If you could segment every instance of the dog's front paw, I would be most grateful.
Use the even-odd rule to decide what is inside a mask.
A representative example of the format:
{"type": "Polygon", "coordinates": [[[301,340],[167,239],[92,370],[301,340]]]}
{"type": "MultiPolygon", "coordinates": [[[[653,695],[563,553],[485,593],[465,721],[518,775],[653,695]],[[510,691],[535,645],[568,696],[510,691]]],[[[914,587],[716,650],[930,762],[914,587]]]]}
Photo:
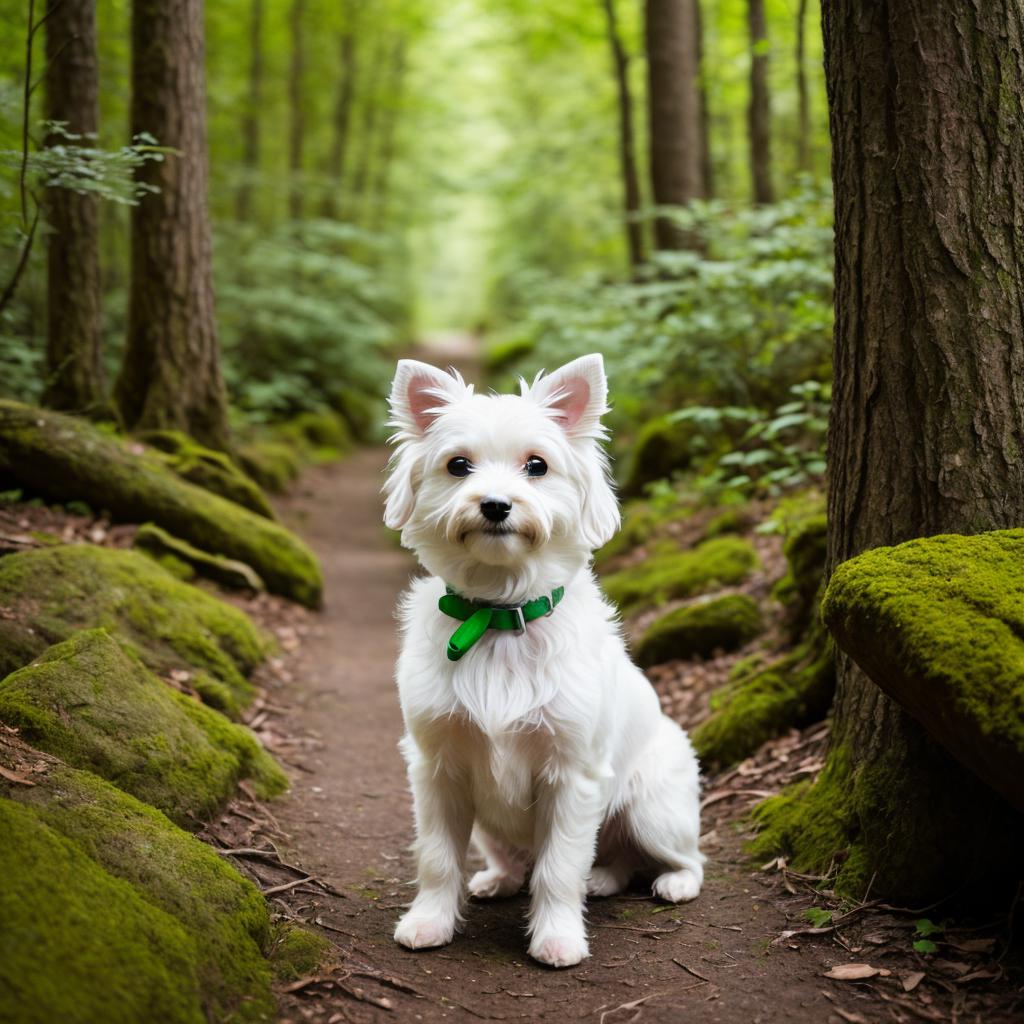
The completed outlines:
{"type": "Polygon", "coordinates": [[[536,935],[530,944],[529,952],[532,957],[542,963],[558,968],[573,966],[578,964],[590,954],[585,936],[536,935]]]}
{"type": "Polygon", "coordinates": [[[399,921],[394,934],[395,941],[409,949],[418,949],[439,947],[451,943],[455,929],[455,922],[453,917],[426,916],[413,910],[405,914],[399,921]]]}
{"type": "Polygon", "coordinates": [[[699,895],[701,888],[701,881],[694,872],[686,869],[661,874],[654,882],[653,891],[655,895],[670,902],[677,903],[693,900],[699,895]]]}
{"type": "Polygon", "coordinates": [[[522,878],[517,878],[504,872],[491,869],[477,871],[469,881],[468,888],[470,894],[474,897],[481,899],[505,898],[515,895],[521,889],[523,882],[522,878]]]}

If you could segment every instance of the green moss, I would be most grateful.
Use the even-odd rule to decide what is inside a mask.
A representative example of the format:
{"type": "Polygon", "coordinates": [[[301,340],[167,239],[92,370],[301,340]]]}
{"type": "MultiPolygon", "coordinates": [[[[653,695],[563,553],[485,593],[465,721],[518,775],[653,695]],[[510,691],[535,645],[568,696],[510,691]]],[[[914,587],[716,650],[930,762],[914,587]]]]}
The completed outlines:
{"type": "Polygon", "coordinates": [[[803,727],[823,718],[831,703],[835,685],[834,656],[830,640],[821,628],[817,627],[793,650],[765,665],[751,664],[746,672],[738,673],[712,699],[713,714],[694,730],[691,737],[698,755],[706,766],[724,767],[739,761],[755,752],[763,743],[784,733],[787,729],[803,727]]]}
{"type": "Polygon", "coordinates": [[[0,845],[0,989],[4,994],[3,1018],[21,1024],[52,1024],[57,1021],[102,1021],[111,1024],[136,1024],[141,1021],[204,1023],[199,995],[199,953],[183,926],[168,914],[143,900],[130,884],[110,875],[76,846],[45,824],[35,812],[6,799],[0,799],[0,828],[5,839],[0,845]]]}
{"type": "Polygon", "coordinates": [[[691,447],[698,433],[692,421],[681,421],[667,414],[650,421],[643,426],[634,440],[621,483],[621,491],[624,497],[635,497],[641,495],[646,485],[660,479],[671,477],[674,472],[685,469],[690,465],[692,456],[691,447]]]}
{"type": "Polygon", "coordinates": [[[331,943],[321,935],[286,922],[279,927],[271,947],[270,957],[275,978],[282,982],[290,982],[313,974],[325,959],[332,948],[331,943]]]}
{"type": "Polygon", "coordinates": [[[135,536],[132,546],[142,551],[180,578],[190,579],[197,574],[229,588],[261,592],[264,588],[262,581],[252,568],[240,562],[203,552],[187,542],[173,536],[154,524],[148,523],[141,526],[135,536]],[[183,566],[188,575],[184,576],[175,567],[183,566]]]}
{"type": "Polygon", "coordinates": [[[227,721],[220,714],[161,683],[140,663],[125,653],[105,630],[79,632],[72,639],[49,649],[33,664],[14,673],[0,683],[0,720],[19,729],[26,741],[76,767],[88,769],[162,811],[182,825],[208,817],[229,800],[239,780],[250,777],[265,796],[287,788],[287,778],[248,730],[227,721]]]}
{"type": "Polygon", "coordinates": [[[269,990],[270,970],[264,955],[271,945],[271,930],[266,903],[261,893],[213,849],[171,823],[164,815],[87,772],[79,771],[8,738],[0,743],[0,763],[13,769],[26,760],[33,764],[32,787],[0,781],[0,793],[30,809],[41,821],[75,845],[108,874],[130,885],[144,902],[175,919],[188,935],[197,952],[195,972],[201,1002],[208,1020],[264,1020],[274,1008],[269,990]]]}
{"type": "Polygon", "coordinates": [[[353,446],[352,436],[346,421],[336,414],[328,411],[315,412],[309,411],[299,414],[290,420],[272,425],[273,436],[293,446],[304,460],[315,462],[324,462],[336,459],[350,451],[353,446]]]}
{"type": "Polygon", "coordinates": [[[370,394],[351,386],[340,386],[334,394],[333,403],[347,424],[352,436],[362,441],[377,440],[382,433],[382,429],[387,418],[387,407],[383,394],[370,394]]]}
{"type": "Polygon", "coordinates": [[[166,429],[146,431],[136,436],[157,451],[159,457],[171,470],[184,479],[269,519],[275,518],[272,508],[257,483],[246,475],[226,453],[207,448],[180,431],[166,429]]]}
{"type": "Polygon", "coordinates": [[[140,553],[84,545],[68,545],[17,553],[0,560],[0,606],[10,610],[0,621],[0,675],[18,669],[53,643],[60,642],[82,628],[106,627],[150,668],[161,673],[186,666],[209,673],[232,691],[230,706],[236,709],[251,701],[253,690],[245,675],[264,659],[270,643],[243,613],[206,592],[176,579],[140,553]]]}
{"type": "Polygon", "coordinates": [[[756,601],[746,595],[732,594],[679,608],[659,618],[646,630],[634,650],[634,660],[642,667],[647,667],[676,658],[705,657],[717,650],[734,650],[753,638],[761,629],[761,615],[756,601]]]}
{"type": "Polygon", "coordinates": [[[660,554],[637,565],[606,576],[602,582],[607,595],[626,613],[642,607],[655,606],[673,598],[686,598],[718,586],[738,584],[744,580],[757,564],[757,556],[751,544],[737,538],[724,537],[706,541],[689,551],[660,554]]]}
{"type": "Polygon", "coordinates": [[[611,540],[595,554],[595,564],[599,567],[606,564],[618,556],[650,542],[658,533],[660,527],[669,522],[685,518],[688,514],[688,510],[678,503],[669,504],[662,502],[656,506],[651,502],[635,500],[627,503],[623,511],[621,528],[611,540]]]}
{"type": "Polygon", "coordinates": [[[749,513],[745,507],[728,508],[710,520],[704,531],[704,537],[708,539],[728,534],[736,534],[744,532],[753,524],[749,513]]]}
{"type": "Polygon", "coordinates": [[[232,558],[252,566],[270,590],[310,606],[319,606],[322,588],[321,572],[314,556],[299,539],[279,525],[187,481],[170,471],[152,451],[108,437],[83,420],[9,401],[0,401],[0,475],[30,492],[57,502],[76,497],[107,513],[116,521],[137,522],[151,521],[202,550],[232,558]]]}
{"type": "Polygon", "coordinates": [[[283,493],[289,484],[297,478],[301,469],[301,461],[298,454],[291,445],[278,441],[258,438],[250,441],[238,448],[237,452],[239,460],[245,471],[267,491],[277,494],[283,493]]]}
{"type": "Polygon", "coordinates": [[[502,373],[514,367],[516,363],[533,353],[535,346],[533,339],[519,335],[511,335],[493,341],[486,346],[484,353],[485,366],[490,373],[502,373]]]}

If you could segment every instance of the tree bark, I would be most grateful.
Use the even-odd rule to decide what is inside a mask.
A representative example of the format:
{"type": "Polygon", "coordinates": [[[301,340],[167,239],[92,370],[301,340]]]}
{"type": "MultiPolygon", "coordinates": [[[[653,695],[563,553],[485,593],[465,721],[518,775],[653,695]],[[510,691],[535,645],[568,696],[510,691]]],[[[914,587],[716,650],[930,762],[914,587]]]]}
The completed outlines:
{"type": "Polygon", "coordinates": [[[811,169],[810,116],[809,91],[806,70],[806,56],[805,49],[807,0],[799,0],[797,18],[796,47],[795,56],[798,100],[797,157],[797,167],[800,172],[809,173],[811,169]]]}
{"type": "Polygon", "coordinates": [[[748,109],[748,128],[753,196],[755,204],[766,204],[775,201],[771,175],[770,132],[770,99],[768,77],[767,31],[764,0],[748,0],[748,22],[751,50],[750,95],[748,109]]]}
{"type": "MultiPolygon", "coordinates": [[[[680,206],[702,195],[702,163],[700,122],[699,73],[696,46],[697,25],[696,0],[645,0],[645,29],[648,70],[649,159],[653,200],[657,206],[680,206]]],[[[666,216],[657,216],[654,223],[655,246],[659,251],[693,247],[695,239],[666,216]]]]}
{"type": "Polygon", "coordinates": [[[356,38],[354,28],[347,26],[340,38],[340,62],[341,66],[332,121],[332,138],[327,165],[327,172],[330,179],[329,191],[324,198],[322,209],[323,216],[336,220],[340,213],[340,194],[344,186],[345,168],[349,145],[349,134],[356,79],[356,38]]]}
{"type": "Polygon", "coordinates": [[[212,447],[226,448],[228,440],[225,388],[220,373],[211,276],[211,237],[207,202],[208,174],[202,0],[134,0],[132,23],[132,133],[150,132],[161,144],[174,150],[161,162],[148,162],[138,173],[140,180],[160,190],[143,198],[131,215],[131,276],[126,347],[116,390],[118,404],[128,428],[173,428],[183,430],[212,447]]]}
{"type": "Polygon", "coordinates": [[[289,194],[289,217],[294,220],[302,219],[304,187],[302,179],[305,126],[303,96],[303,79],[305,68],[305,43],[304,24],[307,0],[294,0],[290,10],[291,52],[288,81],[289,113],[289,167],[291,175],[289,194]]]}
{"type": "MultiPolygon", "coordinates": [[[[50,188],[45,197],[46,218],[51,229],[48,238],[48,281],[47,384],[42,401],[53,408],[79,412],[98,411],[104,404],[105,377],[102,359],[102,297],[99,246],[99,204],[96,196],[66,188],[50,188]]],[[[98,129],[98,72],[94,0],[54,0],[46,15],[46,119],[65,122],[68,133],[93,137],[98,129]]],[[[73,144],[58,135],[47,139],[48,146],[73,144]]],[[[83,145],[94,145],[94,139],[84,138],[83,145]]]]}
{"type": "Polygon", "coordinates": [[[629,79],[629,58],[619,34],[615,9],[615,0],[603,0],[607,31],[617,89],[619,120],[619,151],[622,180],[625,227],[630,266],[635,275],[646,260],[643,225],[640,216],[642,201],[640,181],[636,157],[633,118],[633,102],[629,79]]]}
{"type": "Polygon", "coordinates": [[[704,73],[704,38],[702,10],[700,0],[694,0],[696,17],[696,52],[699,82],[700,124],[701,169],[702,188],[700,197],[711,200],[714,196],[714,179],[711,144],[711,119],[707,84],[704,73]]]}
{"type": "Polygon", "coordinates": [[[242,160],[244,177],[237,195],[236,218],[243,223],[252,219],[254,180],[258,172],[260,157],[260,114],[262,106],[263,78],[264,67],[262,38],[264,10],[264,0],[252,0],[249,40],[250,46],[250,57],[247,100],[242,121],[242,141],[243,147],[242,160]]]}
{"type": "MultiPolygon", "coordinates": [[[[833,403],[829,439],[830,568],[866,549],[945,532],[971,533],[1021,525],[1024,508],[1024,211],[1024,138],[1019,127],[1024,95],[1024,13],[1014,0],[975,5],[936,4],[928,0],[825,0],[823,14],[834,175],[836,278],[833,403]]],[[[877,795],[852,798],[877,892],[893,891],[907,898],[942,895],[1007,847],[995,837],[1004,826],[1002,804],[942,750],[844,655],[839,660],[833,738],[860,779],[882,760],[889,765],[885,802],[889,820],[879,821],[877,795]]]]}

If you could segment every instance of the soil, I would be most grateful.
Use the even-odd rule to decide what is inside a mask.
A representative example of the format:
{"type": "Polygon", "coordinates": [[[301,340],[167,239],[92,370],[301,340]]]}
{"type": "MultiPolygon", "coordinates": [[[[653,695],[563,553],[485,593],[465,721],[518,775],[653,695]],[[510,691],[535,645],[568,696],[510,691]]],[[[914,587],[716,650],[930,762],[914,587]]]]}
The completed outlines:
{"type": "Polygon", "coordinates": [[[375,448],[306,474],[299,492],[280,504],[283,517],[309,541],[324,562],[326,605],[321,615],[293,611],[291,621],[276,624],[286,652],[265,680],[269,693],[252,723],[293,770],[293,791],[271,806],[272,825],[252,806],[224,816],[217,841],[242,846],[275,844],[283,859],[298,867],[289,874],[255,872],[264,886],[293,881],[272,899],[282,914],[320,927],[336,948],[318,974],[286,984],[281,993],[280,1022],[526,1020],[611,1024],[691,1021],[748,1024],[779,1021],[982,1020],[987,1022],[1017,1019],[1024,1000],[1005,975],[1005,918],[981,930],[939,932],[936,953],[925,957],[913,950],[917,912],[877,906],[873,900],[844,917],[823,879],[804,878],[786,870],[784,861],[752,866],[743,855],[744,811],[788,780],[820,769],[827,725],[784,737],[726,775],[706,781],[703,848],[709,857],[706,886],[697,901],[680,907],[655,902],[641,886],[620,897],[589,901],[591,957],[578,967],[556,972],[526,956],[526,897],[469,905],[464,928],[451,945],[440,950],[408,952],[391,938],[401,908],[412,896],[412,810],[397,744],[403,727],[392,677],[396,649],[395,602],[417,567],[381,524],[380,488],[386,452],[375,448]],[[782,935],[812,927],[803,914],[811,907],[834,910],[836,926],[818,934],[782,935]],[[866,964],[880,973],[858,980],[833,980],[822,976],[838,965],[866,964]]]}

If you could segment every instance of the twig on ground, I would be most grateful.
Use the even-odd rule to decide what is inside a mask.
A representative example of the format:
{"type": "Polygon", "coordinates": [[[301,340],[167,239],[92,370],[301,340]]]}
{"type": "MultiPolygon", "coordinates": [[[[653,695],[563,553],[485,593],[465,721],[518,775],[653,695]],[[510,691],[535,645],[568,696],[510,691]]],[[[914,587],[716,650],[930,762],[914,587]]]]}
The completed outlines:
{"type": "Polygon", "coordinates": [[[309,876],[289,882],[263,889],[262,891],[265,896],[281,892],[292,889],[299,885],[309,882],[314,881],[313,877],[309,876]]]}

